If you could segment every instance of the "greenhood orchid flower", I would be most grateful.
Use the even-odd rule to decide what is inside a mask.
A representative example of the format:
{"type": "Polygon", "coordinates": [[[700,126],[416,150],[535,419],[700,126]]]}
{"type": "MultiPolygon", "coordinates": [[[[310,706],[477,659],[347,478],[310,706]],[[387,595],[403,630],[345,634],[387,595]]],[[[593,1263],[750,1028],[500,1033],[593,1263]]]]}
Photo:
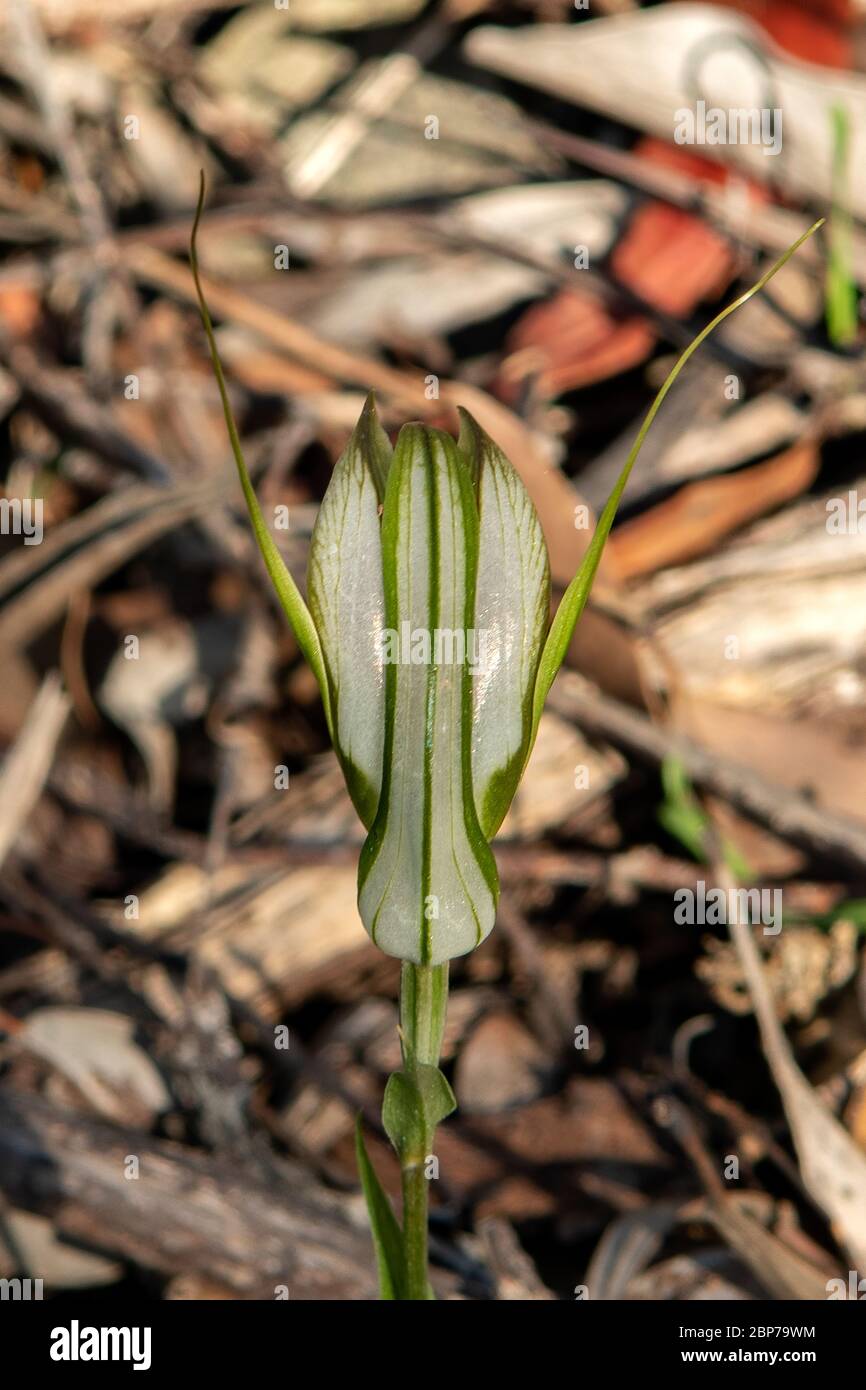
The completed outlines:
{"type": "Polygon", "coordinates": [[[365,929],[382,951],[418,965],[436,966],[475,949],[494,927],[499,881],[490,845],[516,791],[535,739],[544,702],[586,601],[629,472],[654,415],[683,364],[717,323],[764,284],[796,246],[767,275],[712,322],[684,353],[652,405],[578,572],[549,627],[550,578],[546,544],[534,506],[519,476],[497,445],[464,409],[459,439],[421,424],[404,425],[393,451],[370,396],[331,478],[318,514],[310,550],[307,606],[273,543],[245,467],[207,317],[206,322],[242,485],[260,549],[294,632],[319,684],[328,728],[352,801],[368,833],[360,858],[358,906],[365,929]]]}
{"type": "Polygon", "coordinates": [[[393,453],[370,398],[328,487],[312,538],[308,579],[310,612],[320,639],[331,712],[331,732],[354,804],[369,833],[359,863],[359,910],[366,929],[383,951],[419,965],[437,965],[474,949],[493,928],[499,883],[489,843],[510,804],[533,739],[533,698],[549,608],[549,566],[541,527],[526,489],[501,451],[465,411],[459,442],[438,430],[415,424],[403,426],[393,453]]]}
{"type": "Polygon", "coordinates": [[[500,448],[465,410],[458,439],[420,423],[403,426],[393,451],[370,396],[325,492],[311,540],[306,604],[273,542],[247,472],[198,272],[195,242],[205,192],[203,183],[189,252],[198,299],[240,481],[262,557],[305,658],[317,678],[330,737],[367,836],[360,858],[358,906],[366,931],[383,951],[402,960],[401,1033],[403,1069],[389,1078],[382,1122],[401,1160],[404,1216],[402,1230],[373,1171],[358,1128],[358,1158],[378,1260],[383,1298],[428,1298],[425,1164],[437,1125],[454,1107],[454,1096],[438,1065],[447,994],[448,961],[472,951],[493,930],[499,889],[491,843],[510,805],[532,749],[545,701],[589,594],[629,474],[657,411],[686,362],[716,326],[767,283],[819,224],[809,230],[753,286],[714,318],[679,357],[647,413],[578,571],[550,621],[550,574],[544,537],[531,498],[500,448]]]}

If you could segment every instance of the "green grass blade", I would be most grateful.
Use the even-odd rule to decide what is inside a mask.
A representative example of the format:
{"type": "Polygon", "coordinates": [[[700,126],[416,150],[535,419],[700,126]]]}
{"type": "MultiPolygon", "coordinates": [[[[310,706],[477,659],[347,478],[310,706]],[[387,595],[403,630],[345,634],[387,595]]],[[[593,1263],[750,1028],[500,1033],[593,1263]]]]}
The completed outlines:
{"type": "Polygon", "coordinates": [[[189,256],[200,312],[218,387],[228,434],[240,481],[257,543],[277,595],[302,651],[318,682],[330,733],[332,721],[330,693],[319,636],[311,615],[268,530],[246,466],[217,348],[212,322],[201,284],[197,251],[197,236],[205,198],[205,179],[202,171],[198,202],[191,234],[189,256]]]}
{"type": "MultiPolygon", "coordinates": [[[[669,755],[662,763],[660,772],[665,798],[658,811],[658,818],[665,830],[674,837],[701,863],[709,863],[711,858],[711,845],[708,835],[709,819],[694,791],[684,764],[675,755],[669,755]]],[[[722,836],[720,844],[723,859],[738,881],[745,882],[755,877],[748,864],[730,840],[722,836]]]]}
{"type": "Polygon", "coordinates": [[[858,328],[858,291],[852,270],[853,248],[853,233],[848,186],[848,174],[850,143],[850,122],[845,106],[835,105],[831,110],[833,145],[833,204],[829,227],[829,240],[825,295],[827,333],[834,345],[841,347],[849,346],[856,340],[858,328]]]}
{"type": "Polygon", "coordinates": [[[367,1153],[363,1137],[361,1119],[359,1115],[356,1121],[356,1152],[359,1172],[371,1227],[377,1263],[381,1300],[399,1300],[405,1297],[405,1258],[403,1236],[389,1200],[380,1183],[367,1153]]]}
{"type": "Polygon", "coordinates": [[[692,789],[682,762],[670,754],[661,764],[661,779],[665,797],[658,811],[658,818],[664,829],[681,843],[695,859],[702,863],[708,862],[708,854],[706,840],[707,818],[692,789]]]}
{"type": "Polygon", "coordinates": [[[825,221],[820,219],[792,245],[756,283],[719,313],[692,341],[678,359],[649,408],[627,459],[599,520],[580,569],[563,596],[551,625],[540,663],[534,691],[531,751],[543,707],[554,679],[564,659],[575,627],[585,605],[627,481],[649,430],[664,400],[687,362],[710,334],[728,317],[764,288],[800,247],[825,221]]]}

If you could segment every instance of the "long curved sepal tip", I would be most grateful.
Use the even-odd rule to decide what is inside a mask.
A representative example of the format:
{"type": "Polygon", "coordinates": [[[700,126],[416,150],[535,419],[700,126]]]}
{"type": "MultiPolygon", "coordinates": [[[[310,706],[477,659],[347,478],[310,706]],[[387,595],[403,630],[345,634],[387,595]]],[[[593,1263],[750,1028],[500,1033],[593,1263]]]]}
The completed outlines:
{"type": "Polygon", "coordinates": [[[268,529],[246,466],[215,338],[214,329],[201,282],[197,250],[197,237],[205,200],[206,185],[204,173],[201,170],[199,196],[190,239],[189,258],[200,312],[219,392],[227,430],[242,489],[259,549],[280,602],[300,647],[318,682],[329,730],[333,738],[331,700],[321,644],[313,618],[268,529]]]}
{"type": "Polygon", "coordinates": [[[665,398],[689,359],[712,332],[733,313],[764,288],[798,250],[823,224],[825,219],[821,218],[796,240],[776,262],[748,289],[711,320],[683,351],[650,406],[626,461],[602,513],[581,566],[562,598],[551,626],[539,665],[533,700],[531,751],[546,698],[567,651],[575,628],[585,605],[626,484],[648,432],[665,398]]]}

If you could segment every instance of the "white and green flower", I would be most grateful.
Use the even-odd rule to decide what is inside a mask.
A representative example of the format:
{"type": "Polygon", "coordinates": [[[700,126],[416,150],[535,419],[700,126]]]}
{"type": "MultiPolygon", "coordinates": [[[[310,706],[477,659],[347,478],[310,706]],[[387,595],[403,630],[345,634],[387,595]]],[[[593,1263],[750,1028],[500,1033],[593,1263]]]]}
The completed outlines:
{"type": "Polygon", "coordinates": [[[359,908],[365,927],[383,951],[418,964],[438,964],[476,948],[493,927],[498,893],[497,873],[489,843],[512,799],[532,741],[533,695],[549,610],[549,565],[540,523],[520,479],[499,449],[467,414],[458,444],[448,434],[416,424],[403,426],[393,455],[370,398],[324,498],[312,541],[308,582],[310,609],[321,640],[335,743],[354,803],[369,832],[359,867],[359,908]]]}
{"type": "Polygon", "coordinates": [[[494,927],[499,881],[490,845],[516,791],[535,738],[542,708],[586,600],[630,470],[658,408],[685,362],[717,324],[768,281],[799,243],[751,289],[714,319],[682,355],[650,408],[577,574],[549,625],[549,566],[544,536],[530,496],[502,451],[465,410],[458,439],[418,423],[403,426],[393,451],[370,395],[325,493],[312,538],[306,606],[269,533],[245,467],[203,296],[200,302],[242,486],[262,555],[302,650],[318,680],[328,727],[353,802],[368,832],[360,859],[358,905],[365,928],[382,951],[420,966],[435,966],[474,950],[494,927]]]}

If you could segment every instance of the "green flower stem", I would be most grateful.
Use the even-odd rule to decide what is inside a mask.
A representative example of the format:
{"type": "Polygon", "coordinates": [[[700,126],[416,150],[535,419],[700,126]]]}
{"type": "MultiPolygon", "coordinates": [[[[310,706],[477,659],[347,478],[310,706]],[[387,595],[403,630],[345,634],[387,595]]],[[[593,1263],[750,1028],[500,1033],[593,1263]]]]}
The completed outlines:
{"type": "Polygon", "coordinates": [[[403,1162],[402,1175],[404,1247],[406,1264],[406,1297],[410,1300],[423,1301],[430,1297],[428,1274],[428,1181],[424,1172],[424,1159],[403,1162]]]}
{"type": "MultiPolygon", "coordinates": [[[[404,1072],[413,1077],[417,1065],[438,1066],[448,998],[448,964],[424,967],[405,961],[402,966],[400,997],[400,1025],[404,1072]]],[[[422,1145],[406,1145],[400,1155],[402,1175],[404,1249],[406,1264],[406,1297],[411,1300],[428,1300],[431,1296],[428,1274],[428,1179],[425,1173],[425,1163],[434,1143],[435,1125],[425,1126],[422,1145]]]]}
{"type": "Polygon", "coordinates": [[[411,1058],[418,1063],[437,1066],[441,1050],[448,996],[448,964],[433,966],[421,966],[405,961],[402,968],[400,994],[400,1025],[403,1042],[404,1067],[411,1058]]]}

